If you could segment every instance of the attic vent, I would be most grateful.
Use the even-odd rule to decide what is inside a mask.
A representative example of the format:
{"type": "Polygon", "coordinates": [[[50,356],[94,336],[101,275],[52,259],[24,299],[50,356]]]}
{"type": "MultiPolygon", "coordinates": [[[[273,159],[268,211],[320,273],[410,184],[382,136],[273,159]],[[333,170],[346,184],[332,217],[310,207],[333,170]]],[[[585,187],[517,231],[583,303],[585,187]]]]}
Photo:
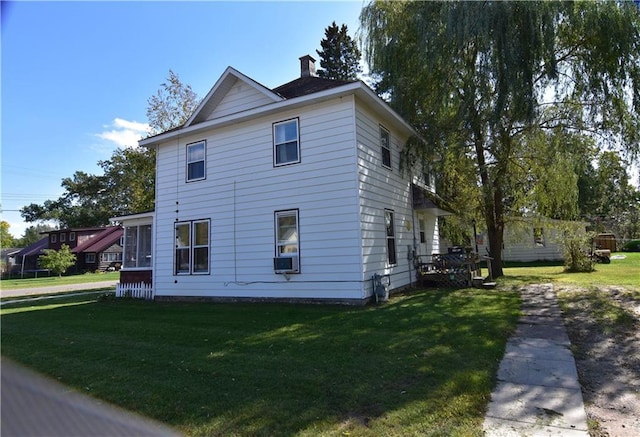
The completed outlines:
{"type": "Polygon", "coordinates": [[[301,78],[308,77],[317,77],[315,63],[315,59],[309,55],[304,56],[299,58],[301,67],[301,78]]]}

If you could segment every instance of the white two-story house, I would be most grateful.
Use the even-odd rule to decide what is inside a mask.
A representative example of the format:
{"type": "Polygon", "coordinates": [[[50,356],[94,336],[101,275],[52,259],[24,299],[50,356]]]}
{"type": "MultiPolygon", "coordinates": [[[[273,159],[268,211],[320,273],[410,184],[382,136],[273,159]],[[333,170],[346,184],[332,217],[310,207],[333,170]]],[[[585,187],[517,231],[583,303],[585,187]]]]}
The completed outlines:
{"type": "Polygon", "coordinates": [[[116,218],[125,228],[123,280],[129,275],[152,282],[155,299],[189,299],[212,298],[224,300],[259,299],[364,303],[373,297],[372,275],[385,276],[390,290],[405,287],[415,281],[414,256],[439,251],[437,216],[443,212],[430,199],[431,185],[425,184],[423,176],[400,170],[400,152],[407,139],[416,132],[363,82],[333,81],[316,77],[313,57],[302,56],[300,78],[271,90],[229,66],[183,127],[139,141],[141,146],[155,148],[157,153],[156,212],[116,218]]]}

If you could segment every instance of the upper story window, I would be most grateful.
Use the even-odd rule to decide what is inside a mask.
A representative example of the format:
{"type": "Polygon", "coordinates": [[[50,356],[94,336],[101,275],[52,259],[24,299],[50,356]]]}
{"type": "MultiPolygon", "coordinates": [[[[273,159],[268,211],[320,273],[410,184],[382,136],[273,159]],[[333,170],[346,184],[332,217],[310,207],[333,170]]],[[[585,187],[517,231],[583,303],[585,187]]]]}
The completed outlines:
{"type": "Polygon", "coordinates": [[[186,175],[187,173],[186,181],[189,182],[205,179],[206,175],[205,171],[206,165],[206,141],[201,141],[187,145],[187,153],[186,162],[187,166],[186,175]]]}
{"type": "Polygon", "coordinates": [[[299,133],[299,122],[297,118],[295,119],[289,120],[273,124],[274,166],[277,166],[296,163],[300,162],[299,133]]]}
{"type": "Polygon", "coordinates": [[[384,128],[380,125],[380,138],[382,161],[382,165],[387,168],[391,169],[391,155],[390,136],[389,132],[384,128]]]}
{"type": "Polygon", "coordinates": [[[52,243],[56,243],[57,241],[57,235],[55,234],[51,234],[50,237],[50,242],[52,243]]]}
{"type": "Polygon", "coordinates": [[[75,232],[70,232],[69,235],[69,241],[75,241],[76,236],[75,232]]]}
{"type": "Polygon", "coordinates": [[[66,235],[65,233],[61,233],[60,236],[60,242],[66,242],[66,235]]]}

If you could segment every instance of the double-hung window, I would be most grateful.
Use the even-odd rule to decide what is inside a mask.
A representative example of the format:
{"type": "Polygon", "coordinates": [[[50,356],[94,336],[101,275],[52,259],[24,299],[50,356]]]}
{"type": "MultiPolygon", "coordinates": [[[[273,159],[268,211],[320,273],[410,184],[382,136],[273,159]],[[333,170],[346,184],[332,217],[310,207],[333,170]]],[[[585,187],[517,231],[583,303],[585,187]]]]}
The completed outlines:
{"type": "Polygon", "coordinates": [[[381,147],[382,165],[387,168],[391,169],[391,155],[390,136],[389,131],[384,128],[380,125],[380,141],[381,147]]]}
{"type": "Polygon", "coordinates": [[[209,274],[209,220],[197,220],[188,222],[180,222],[175,224],[175,274],[209,274]]]}
{"type": "Polygon", "coordinates": [[[279,211],[275,213],[276,231],[276,256],[280,256],[297,255],[299,251],[298,230],[298,210],[290,210],[286,211],[279,211]]]}
{"type": "Polygon", "coordinates": [[[278,166],[296,163],[300,162],[299,122],[297,118],[291,120],[275,123],[273,125],[274,166],[278,166]]]}
{"type": "Polygon", "coordinates": [[[275,233],[276,237],[275,246],[276,257],[274,261],[274,266],[277,273],[285,271],[288,273],[300,273],[299,260],[299,219],[298,210],[288,210],[286,211],[279,211],[275,212],[275,233]]]}
{"type": "Polygon", "coordinates": [[[206,175],[206,142],[205,140],[189,144],[187,146],[186,167],[186,181],[189,182],[201,180],[205,179],[206,175]]]}
{"type": "Polygon", "coordinates": [[[396,244],[395,238],[394,219],[394,212],[391,210],[385,209],[385,229],[386,235],[387,255],[387,259],[388,265],[397,265],[396,244]]]}

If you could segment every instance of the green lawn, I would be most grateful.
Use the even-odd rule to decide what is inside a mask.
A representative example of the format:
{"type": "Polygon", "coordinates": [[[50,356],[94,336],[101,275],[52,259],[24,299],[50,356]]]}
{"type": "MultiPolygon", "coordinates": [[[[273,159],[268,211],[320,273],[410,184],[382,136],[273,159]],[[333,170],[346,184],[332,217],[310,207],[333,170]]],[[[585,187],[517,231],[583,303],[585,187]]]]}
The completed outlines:
{"type": "Polygon", "coordinates": [[[309,436],[327,435],[388,436],[432,435],[451,436],[480,436],[486,407],[508,336],[512,333],[519,313],[519,297],[514,291],[468,290],[423,291],[395,297],[382,306],[348,307],[318,305],[163,303],[108,298],[103,301],[90,296],[66,297],[53,303],[34,303],[2,307],[2,353],[79,390],[172,425],[187,435],[263,436],[284,435],[309,436]]]}
{"type": "Polygon", "coordinates": [[[525,283],[534,283],[551,282],[561,285],[575,285],[583,287],[606,285],[624,286],[640,290],[640,252],[620,252],[612,255],[624,256],[624,259],[612,259],[610,264],[595,264],[595,271],[588,273],[564,273],[563,266],[516,267],[508,267],[504,268],[505,277],[500,279],[502,285],[517,285],[525,283]]]}
{"type": "Polygon", "coordinates": [[[0,281],[0,288],[4,290],[11,290],[27,288],[35,288],[51,286],[64,285],[95,282],[117,280],[119,279],[119,272],[106,272],[104,273],[89,273],[77,275],[61,276],[63,277],[52,276],[35,278],[19,279],[7,279],[0,281]]]}

